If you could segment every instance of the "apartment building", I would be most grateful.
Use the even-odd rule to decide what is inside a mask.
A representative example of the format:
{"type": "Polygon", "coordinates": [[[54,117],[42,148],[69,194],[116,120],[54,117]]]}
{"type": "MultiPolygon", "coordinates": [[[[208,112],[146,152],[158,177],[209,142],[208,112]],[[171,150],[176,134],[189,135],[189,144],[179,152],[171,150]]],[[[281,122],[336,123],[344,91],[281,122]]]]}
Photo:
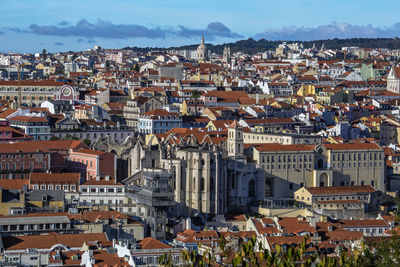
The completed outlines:
{"type": "Polygon", "coordinates": [[[44,117],[30,116],[16,116],[9,119],[10,123],[10,126],[15,127],[17,127],[24,130],[25,134],[32,136],[35,141],[42,140],[49,140],[50,138],[50,128],[48,120],[44,117]]]}
{"type": "Polygon", "coordinates": [[[138,129],[141,134],[159,134],[164,133],[174,128],[178,128],[182,127],[182,119],[180,113],[171,113],[166,110],[162,109],[156,109],[151,111],[150,111],[140,115],[138,129]]]}
{"type": "Polygon", "coordinates": [[[88,149],[81,149],[76,151],[71,151],[68,156],[68,167],[72,170],[76,170],[81,172],[83,179],[88,180],[94,179],[100,176],[108,176],[112,178],[116,178],[116,172],[117,160],[115,155],[111,153],[101,151],[97,151],[88,149]]]}
{"type": "MultiPolygon", "coordinates": [[[[39,106],[43,102],[47,100],[51,100],[55,98],[55,94],[62,89],[62,88],[66,83],[53,80],[24,80],[19,83],[18,81],[0,81],[0,100],[4,100],[15,101],[18,97],[18,93],[20,87],[21,89],[21,97],[22,95],[21,103],[31,106],[39,106]]],[[[70,86],[72,90],[76,90],[70,86]]]]}
{"type": "Polygon", "coordinates": [[[125,186],[114,179],[110,179],[109,177],[100,178],[99,176],[94,179],[89,180],[84,183],[80,185],[79,189],[80,193],[79,202],[79,206],[83,207],[88,206],[106,206],[114,210],[119,211],[119,207],[123,204],[125,197],[125,186]]]}

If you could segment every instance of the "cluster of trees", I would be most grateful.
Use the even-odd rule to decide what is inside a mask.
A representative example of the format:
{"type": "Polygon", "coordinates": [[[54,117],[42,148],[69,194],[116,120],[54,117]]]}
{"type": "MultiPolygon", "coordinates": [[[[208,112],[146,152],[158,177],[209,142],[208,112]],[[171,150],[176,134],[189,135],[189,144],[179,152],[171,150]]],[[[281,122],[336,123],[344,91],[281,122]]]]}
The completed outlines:
{"type": "MultiPolygon", "coordinates": [[[[400,237],[396,234],[390,237],[384,237],[379,241],[373,244],[369,247],[364,245],[359,249],[354,249],[350,251],[343,250],[338,252],[336,257],[330,257],[318,253],[317,249],[315,253],[306,252],[307,248],[307,236],[298,247],[290,247],[284,251],[281,246],[276,246],[272,251],[265,249],[258,240],[254,237],[247,242],[242,244],[239,250],[235,252],[226,247],[224,241],[221,239],[219,246],[222,255],[229,259],[224,265],[233,267],[240,266],[246,267],[257,266],[294,267],[294,266],[311,267],[329,267],[344,266],[349,267],[398,266],[400,265],[400,237]]],[[[181,259],[184,266],[202,267],[203,266],[219,266],[213,252],[207,251],[201,256],[197,255],[195,250],[190,253],[186,250],[182,250],[181,259]]],[[[174,266],[171,254],[166,254],[159,258],[159,262],[160,266],[170,267],[174,266]]]]}

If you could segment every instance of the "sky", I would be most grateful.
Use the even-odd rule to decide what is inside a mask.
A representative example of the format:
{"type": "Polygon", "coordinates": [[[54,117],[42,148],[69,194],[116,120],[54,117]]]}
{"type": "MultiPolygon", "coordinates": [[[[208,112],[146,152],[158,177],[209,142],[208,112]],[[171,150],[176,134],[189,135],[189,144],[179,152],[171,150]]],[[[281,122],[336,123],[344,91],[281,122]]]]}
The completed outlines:
{"type": "Polygon", "coordinates": [[[35,53],[45,49],[50,52],[86,50],[96,45],[107,48],[120,48],[128,46],[151,47],[168,47],[199,43],[203,34],[207,43],[220,44],[249,38],[275,40],[311,40],[335,38],[370,37],[400,37],[400,18],[397,13],[400,8],[400,1],[396,0],[269,0],[204,0],[200,1],[182,0],[147,0],[143,1],[131,0],[70,0],[66,1],[54,0],[0,0],[0,52],[20,52],[35,53]]]}

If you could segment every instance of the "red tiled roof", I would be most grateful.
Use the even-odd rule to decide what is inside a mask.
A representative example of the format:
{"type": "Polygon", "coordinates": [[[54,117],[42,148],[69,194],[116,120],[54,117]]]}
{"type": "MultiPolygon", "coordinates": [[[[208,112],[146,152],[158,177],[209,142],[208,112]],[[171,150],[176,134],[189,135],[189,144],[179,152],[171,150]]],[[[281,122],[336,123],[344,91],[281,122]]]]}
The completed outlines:
{"type": "Polygon", "coordinates": [[[380,150],[381,148],[380,146],[374,143],[345,143],[343,144],[326,144],[322,145],[324,146],[329,150],[380,150]]]}
{"type": "Polygon", "coordinates": [[[108,180],[108,181],[104,179],[97,180],[93,179],[91,180],[89,180],[82,184],[82,185],[86,186],[89,185],[115,185],[122,186],[122,184],[118,182],[116,182],[112,179],[108,180]]]}
{"type": "Polygon", "coordinates": [[[385,227],[389,227],[389,225],[385,220],[379,219],[370,219],[368,220],[339,220],[336,224],[341,227],[374,227],[378,226],[385,227]]]}
{"type": "Polygon", "coordinates": [[[300,220],[296,217],[284,217],[279,219],[279,224],[282,228],[285,233],[290,233],[297,234],[302,232],[306,232],[313,233],[317,232],[315,227],[312,227],[309,222],[304,220],[300,220]]]}
{"type": "Polygon", "coordinates": [[[310,151],[314,150],[316,146],[312,145],[294,144],[290,144],[286,145],[277,143],[270,143],[268,144],[264,144],[259,146],[255,146],[255,149],[261,152],[274,151],[310,151]]]}
{"type": "MultiPolygon", "coordinates": [[[[67,84],[69,83],[54,81],[56,80],[24,80],[20,82],[20,85],[23,86],[64,86],[62,85],[67,84]]],[[[19,84],[19,82],[17,81],[0,81],[0,86],[18,86],[19,84]]]]}
{"type": "Polygon", "coordinates": [[[75,248],[81,247],[85,241],[87,243],[96,241],[100,242],[105,246],[110,246],[112,242],[109,241],[104,233],[88,234],[78,233],[80,234],[63,234],[51,233],[47,235],[14,236],[8,236],[2,238],[4,246],[6,250],[25,250],[29,248],[44,249],[49,249],[53,246],[57,244],[62,244],[68,247],[75,248]]]}
{"type": "Polygon", "coordinates": [[[13,143],[8,143],[0,144],[0,153],[18,153],[17,150],[21,153],[28,153],[46,151],[52,150],[57,151],[64,150],[66,151],[70,149],[75,149],[79,147],[86,147],[88,146],[81,141],[73,140],[54,140],[50,141],[32,141],[13,143]]]}
{"type": "Polygon", "coordinates": [[[48,120],[44,117],[27,116],[16,116],[9,119],[10,121],[14,121],[31,122],[48,122],[48,120]]]}
{"type": "Polygon", "coordinates": [[[147,237],[138,242],[142,249],[168,249],[172,247],[155,239],[151,237],[147,237]]]}
{"type": "Polygon", "coordinates": [[[371,185],[365,185],[363,186],[340,186],[320,187],[306,187],[305,189],[309,191],[311,194],[316,195],[325,195],[340,194],[344,194],[365,193],[372,193],[376,191],[371,185]]]}
{"type": "Polygon", "coordinates": [[[80,173],[31,173],[30,178],[30,183],[33,184],[79,184],[80,180],[80,173]]]}
{"type": "Polygon", "coordinates": [[[29,185],[29,180],[27,179],[0,179],[0,187],[3,189],[10,190],[14,190],[23,189],[24,185],[29,185]]]}
{"type": "Polygon", "coordinates": [[[108,152],[94,150],[88,149],[81,149],[76,152],[79,153],[93,155],[99,156],[104,154],[108,152]]]}

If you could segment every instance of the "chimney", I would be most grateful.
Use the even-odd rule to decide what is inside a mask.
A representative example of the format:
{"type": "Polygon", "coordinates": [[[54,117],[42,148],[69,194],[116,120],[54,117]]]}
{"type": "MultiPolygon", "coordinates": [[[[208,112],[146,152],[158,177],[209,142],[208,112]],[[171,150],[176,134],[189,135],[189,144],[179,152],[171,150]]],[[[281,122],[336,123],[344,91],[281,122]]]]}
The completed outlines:
{"type": "Polygon", "coordinates": [[[100,181],[100,176],[96,176],[96,181],[100,181]]]}
{"type": "Polygon", "coordinates": [[[106,175],[105,178],[106,181],[110,181],[110,176],[108,175],[106,175]]]}
{"type": "Polygon", "coordinates": [[[256,97],[256,103],[258,106],[259,102],[259,95],[257,92],[256,97]]]}

